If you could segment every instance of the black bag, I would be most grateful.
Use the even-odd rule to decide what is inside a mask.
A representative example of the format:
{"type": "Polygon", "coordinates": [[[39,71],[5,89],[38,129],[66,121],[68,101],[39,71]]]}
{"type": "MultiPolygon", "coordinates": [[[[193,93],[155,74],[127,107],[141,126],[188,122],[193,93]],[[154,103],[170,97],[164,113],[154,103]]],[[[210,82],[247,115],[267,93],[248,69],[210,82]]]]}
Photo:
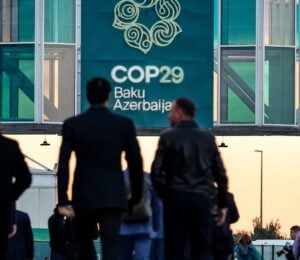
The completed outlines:
{"type": "MultiPolygon", "coordinates": [[[[144,174],[144,180],[143,193],[141,201],[139,205],[135,207],[131,213],[127,212],[124,214],[123,218],[123,222],[128,224],[141,223],[147,221],[151,216],[152,218],[151,200],[150,187],[150,180],[149,176],[146,175],[148,174],[144,174]]],[[[129,178],[125,178],[125,183],[127,195],[128,200],[131,196],[131,194],[130,183],[129,178]]]]}

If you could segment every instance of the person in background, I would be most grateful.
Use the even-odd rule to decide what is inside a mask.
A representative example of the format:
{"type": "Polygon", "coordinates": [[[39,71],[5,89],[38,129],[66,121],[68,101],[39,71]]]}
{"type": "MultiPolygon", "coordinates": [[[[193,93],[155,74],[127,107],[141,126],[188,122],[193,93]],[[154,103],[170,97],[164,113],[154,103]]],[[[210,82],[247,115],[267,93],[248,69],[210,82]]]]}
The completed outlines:
{"type": "Polygon", "coordinates": [[[120,252],[119,232],[123,214],[126,209],[130,210],[140,203],[143,187],[143,165],[134,125],[132,119],[113,113],[108,109],[109,97],[111,86],[107,80],[101,77],[97,77],[88,81],[86,91],[90,106],[88,110],[78,115],[65,120],[62,129],[62,142],[60,150],[59,161],[57,176],[59,213],[67,217],[74,218],[74,224],[76,239],[76,243],[81,250],[76,259],[91,260],[95,259],[95,250],[93,241],[95,226],[99,223],[103,260],[119,260],[120,252]],[[130,174],[130,180],[132,195],[129,201],[127,200],[121,162],[121,157],[124,152],[130,174]],[[76,164],[72,189],[72,201],[69,202],[67,191],[69,183],[69,161],[72,152],[75,152],[76,164]]]}
{"type": "Polygon", "coordinates": [[[227,209],[228,209],[227,216],[225,222],[221,225],[219,226],[215,225],[213,239],[213,244],[214,260],[225,260],[232,259],[234,245],[233,234],[232,236],[232,231],[230,228],[230,224],[232,224],[238,221],[239,217],[239,213],[232,193],[228,192],[226,197],[227,209]]]}
{"type": "Polygon", "coordinates": [[[292,246],[294,258],[297,260],[299,260],[300,256],[300,226],[294,225],[296,226],[292,226],[290,229],[291,238],[294,240],[293,246],[292,246]]]}
{"type": "Polygon", "coordinates": [[[241,237],[238,244],[234,247],[234,251],[235,255],[237,258],[237,260],[260,260],[261,258],[257,250],[253,244],[252,243],[251,237],[246,233],[241,236],[241,237]]]}
{"type": "Polygon", "coordinates": [[[73,232],[73,228],[72,219],[68,218],[59,214],[58,210],[56,205],[53,215],[50,216],[48,220],[48,226],[50,241],[50,245],[51,251],[50,260],[66,260],[70,256],[72,248],[71,248],[74,236],[73,232]]]}
{"type": "Polygon", "coordinates": [[[21,152],[17,142],[8,138],[7,138],[0,134],[0,163],[1,167],[0,178],[0,186],[1,184],[0,193],[0,260],[5,259],[6,255],[7,248],[8,238],[13,236],[16,232],[15,210],[14,208],[15,202],[26,189],[30,186],[31,182],[31,175],[27,166],[24,160],[24,157],[21,152]]]}
{"type": "MultiPolygon", "coordinates": [[[[120,231],[121,251],[121,260],[149,260],[152,241],[152,235],[156,232],[157,228],[156,226],[158,222],[156,209],[153,207],[155,203],[154,191],[153,191],[149,174],[144,172],[144,183],[143,194],[142,199],[140,205],[131,212],[124,214],[122,223],[120,231]]],[[[124,173],[125,184],[129,184],[129,172],[127,168],[124,173]]],[[[130,187],[127,187],[129,196],[130,196],[130,187]]]]}
{"type": "Polygon", "coordinates": [[[282,249],[276,252],[277,256],[278,257],[280,257],[282,255],[284,255],[287,260],[293,260],[297,259],[299,260],[300,238],[299,240],[300,231],[300,227],[297,225],[295,225],[290,228],[290,236],[293,241],[294,239],[294,243],[292,244],[291,244],[288,242],[284,245],[282,249]],[[298,254],[298,259],[297,257],[298,254]],[[298,234],[298,238],[297,236],[298,234]]]}
{"type": "Polygon", "coordinates": [[[152,238],[152,243],[150,255],[150,260],[163,260],[165,259],[164,254],[164,238],[163,211],[163,207],[162,200],[157,196],[156,192],[152,189],[151,188],[152,195],[153,201],[152,199],[152,204],[153,214],[156,215],[153,219],[154,224],[153,224],[156,228],[156,232],[153,233],[152,238]]]}
{"type": "Polygon", "coordinates": [[[9,260],[32,260],[34,257],[34,244],[30,218],[28,214],[22,211],[18,210],[16,210],[16,222],[17,230],[15,235],[8,240],[8,247],[6,259],[9,260]]]}
{"type": "Polygon", "coordinates": [[[189,242],[192,259],[211,260],[213,256],[212,248],[212,244],[214,221],[212,213],[213,203],[213,197],[218,189],[218,194],[217,203],[220,210],[218,217],[217,224],[220,225],[225,221],[227,211],[226,206],[226,197],[228,180],[219,151],[216,145],[214,136],[208,131],[199,127],[194,119],[196,108],[194,102],[187,98],[182,97],[176,100],[172,105],[169,115],[170,122],[172,128],[164,132],[160,137],[154,161],[152,165],[151,176],[154,188],[159,196],[163,198],[164,212],[164,225],[165,253],[166,260],[184,260],[186,249],[189,242]]]}

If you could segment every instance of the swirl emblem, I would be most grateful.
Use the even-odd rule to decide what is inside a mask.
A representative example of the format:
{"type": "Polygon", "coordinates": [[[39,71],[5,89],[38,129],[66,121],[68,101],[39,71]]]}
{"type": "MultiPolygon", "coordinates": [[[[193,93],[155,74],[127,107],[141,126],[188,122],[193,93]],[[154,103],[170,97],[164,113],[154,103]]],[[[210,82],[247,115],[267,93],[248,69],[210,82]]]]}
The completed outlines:
{"type": "Polygon", "coordinates": [[[114,11],[115,17],[113,26],[116,28],[121,29],[125,29],[129,27],[134,24],[137,20],[139,16],[139,8],[132,2],[127,0],[123,0],[118,3],[115,7],[114,11]]]}
{"type": "Polygon", "coordinates": [[[124,37],[125,41],[128,45],[141,51],[145,54],[147,54],[153,46],[164,47],[170,45],[178,34],[182,31],[181,27],[174,20],[180,15],[181,7],[178,0],[121,0],[116,5],[114,9],[114,18],[113,27],[120,30],[124,30],[124,37]],[[144,11],[151,8],[154,8],[156,16],[158,17],[159,21],[153,24],[154,25],[150,28],[138,22],[140,15],[140,10],[144,11]]]}

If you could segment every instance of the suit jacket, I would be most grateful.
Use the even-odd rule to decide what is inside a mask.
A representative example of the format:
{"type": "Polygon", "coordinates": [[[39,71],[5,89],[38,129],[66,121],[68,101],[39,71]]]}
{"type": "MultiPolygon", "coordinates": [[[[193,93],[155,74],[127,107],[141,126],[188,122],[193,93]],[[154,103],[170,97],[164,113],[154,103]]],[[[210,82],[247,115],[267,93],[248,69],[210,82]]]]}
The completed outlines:
{"type": "Polygon", "coordinates": [[[24,212],[17,210],[16,211],[16,216],[17,232],[13,237],[8,240],[8,244],[7,259],[10,260],[29,259],[33,259],[34,253],[34,249],[33,234],[32,232],[30,219],[28,214],[24,212]]]}
{"type": "Polygon", "coordinates": [[[14,211],[12,206],[22,193],[25,189],[29,187],[31,182],[31,175],[25,162],[22,154],[20,150],[16,141],[9,139],[5,137],[0,134],[0,163],[1,167],[0,178],[0,232],[4,232],[9,233],[10,231],[14,216],[14,211]]]}
{"type": "Polygon", "coordinates": [[[132,200],[138,202],[142,196],[143,178],[142,160],[134,126],[132,121],[125,117],[117,115],[111,112],[105,106],[92,106],[85,112],[79,115],[66,120],[64,123],[62,133],[63,138],[60,152],[58,174],[58,198],[60,206],[68,204],[67,191],[69,180],[69,160],[71,152],[74,151],[76,156],[76,166],[72,191],[73,191],[72,203],[77,209],[127,208],[127,201],[125,187],[121,165],[121,154],[125,152],[129,170],[132,192],[132,200]]]}
{"type": "Polygon", "coordinates": [[[191,120],[185,120],[176,124],[175,127],[163,133],[160,138],[158,147],[154,161],[152,165],[152,172],[151,176],[153,185],[157,192],[162,197],[171,190],[176,191],[186,191],[190,193],[202,193],[212,197],[216,194],[215,182],[218,187],[218,206],[223,209],[226,205],[227,182],[228,182],[225,170],[218,150],[215,143],[215,138],[209,131],[199,128],[195,121],[191,120]]]}

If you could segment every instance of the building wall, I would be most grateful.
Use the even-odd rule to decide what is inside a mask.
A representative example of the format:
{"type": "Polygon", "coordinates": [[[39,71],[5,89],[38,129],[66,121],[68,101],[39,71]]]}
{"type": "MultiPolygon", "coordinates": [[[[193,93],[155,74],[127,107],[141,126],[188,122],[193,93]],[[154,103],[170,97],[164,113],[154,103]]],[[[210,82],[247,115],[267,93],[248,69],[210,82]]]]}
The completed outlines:
{"type": "MultiPolygon", "coordinates": [[[[215,22],[214,35],[215,61],[214,72],[214,121],[216,125],[294,125],[298,123],[299,105],[299,71],[298,58],[299,36],[299,0],[246,0],[242,1],[234,0],[215,0],[215,22]]],[[[68,117],[80,112],[80,89],[76,86],[80,85],[80,42],[81,0],[0,0],[0,16],[2,22],[0,28],[0,121],[5,122],[60,123],[68,117]]]]}

